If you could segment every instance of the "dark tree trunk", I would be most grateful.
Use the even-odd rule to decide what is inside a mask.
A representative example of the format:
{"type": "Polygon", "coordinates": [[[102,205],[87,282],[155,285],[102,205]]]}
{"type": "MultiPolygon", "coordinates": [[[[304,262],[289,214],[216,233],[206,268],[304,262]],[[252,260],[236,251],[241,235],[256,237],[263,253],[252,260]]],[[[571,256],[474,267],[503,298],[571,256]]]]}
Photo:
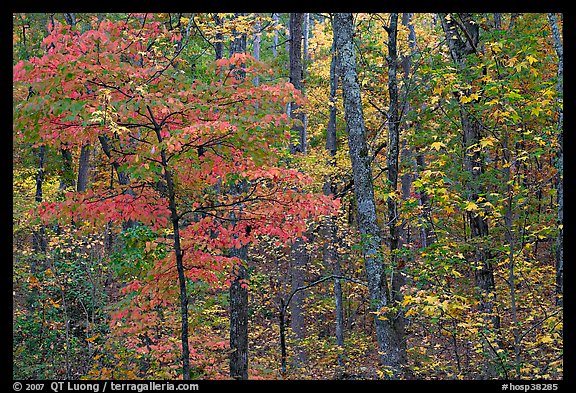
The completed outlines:
{"type": "MultiPolygon", "coordinates": [[[[332,56],[330,68],[330,91],[329,96],[330,114],[327,127],[326,148],[331,157],[328,165],[335,166],[334,158],[337,150],[336,119],[337,112],[336,103],[337,85],[338,87],[337,62],[335,41],[333,38],[332,49],[332,56]]],[[[327,267],[331,267],[335,277],[341,276],[341,270],[340,259],[337,252],[337,247],[338,241],[336,224],[333,217],[327,217],[325,221],[325,229],[324,231],[326,243],[323,253],[324,262],[327,267]]],[[[342,295],[342,286],[339,278],[334,278],[335,318],[335,333],[336,343],[340,348],[344,348],[344,315],[342,295]]],[[[332,179],[327,176],[323,188],[324,195],[333,195],[335,191],[332,185],[332,179]]],[[[339,365],[344,366],[344,361],[340,354],[338,360],[339,365]]]]}
{"type": "Polygon", "coordinates": [[[381,363],[390,370],[390,378],[399,378],[401,373],[401,357],[400,344],[395,331],[389,320],[378,319],[378,314],[389,305],[389,292],[382,252],[380,229],[377,221],[372,174],[370,164],[371,160],[369,154],[365,134],[365,127],[353,40],[354,27],[352,13],[335,13],[333,26],[339,63],[338,67],[342,85],[344,108],[348,134],[348,142],[353,174],[358,228],[361,236],[361,242],[364,258],[372,311],[378,313],[374,318],[381,363]]]}
{"type": "MultiPolygon", "coordinates": [[[[230,289],[230,345],[231,351],[229,363],[230,367],[230,375],[233,379],[248,380],[248,289],[246,284],[247,276],[247,270],[245,265],[241,263],[236,265],[234,277],[230,289]]],[[[230,256],[238,257],[242,261],[247,261],[247,246],[243,246],[239,249],[230,249],[230,256]]]]}
{"type": "Polygon", "coordinates": [[[76,187],[78,192],[82,192],[86,191],[88,183],[90,168],[89,164],[90,152],[90,145],[86,145],[82,146],[79,159],[79,163],[77,181],[76,187]]]}
{"type": "Polygon", "coordinates": [[[337,69],[337,62],[335,41],[333,39],[332,48],[332,58],[330,68],[330,83],[329,104],[330,108],[329,115],[329,119],[327,127],[326,148],[332,157],[336,156],[337,146],[336,119],[337,113],[336,101],[337,101],[338,74],[337,69]]]}
{"type": "MultiPolygon", "coordinates": [[[[298,236],[293,243],[291,251],[291,262],[290,270],[291,284],[292,292],[304,285],[307,260],[308,258],[308,252],[306,249],[306,244],[302,238],[298,236]]],[[[304,309],[305,293],[302,291],[297,291],[293,297],[291,307],[290,327],[295,336],[298,341],[303,340],[306,336],[304,309]]],[[[293,366],[296,368],[301,367],[306,363],[306,352],[297,341],[294,350],[293,366]]]]}
{"type": "MultiPolygon", "coordinates": [[[[35,202],[40,204],[43,200],[43,190],[44,170],[46,154],[46,145],[41,145],[38,149],[38,168],[36,176],[36,183],[35,202]]],[[[43,254],[46,250],[45,226],[42,223],[37,230],[33,230],[32,237],[32,247],[35,254],[38,253],[43,254]]],[[[30,267],[31,273],[35,274],[37,267],[37,260],[35,259],[31,262],[30,267]]]]}
{"type": "MultiPolygon", "coordinates": [[[[489,233],[488,221],[482,216],[473,211],[468,211],[467,216],[475,249],[471,256],[476,285],[479,293],[479,309],[490,332],[495,332],[499,337],[500,319],[495,308],[495,291],[494,272],[489,245],[485,243],[489,233]]],[[[475,53],[479,42],[479,27],[470,14],[449,15],[445,14],[438,14],[441,22],[452,58],[461,74],[466,70],[466,57],[475,53]],[[455,18],[461,20],[461,24],[455,22],[455,18]]],[[[464,170],[470,174],[470,180],[465,184],[469,200],[475,203],[484,190],[479,178],[483,172],[484,164],[479,151],[469,152],[469,147],[478,143],[481,138],[481,125],[470,113],[468,105],[458,102],[463,133],[464,163],[464,170]]],[[[485,341],[485,351],[487,355],[487,361],[484,366],[484,373],[487,378],[496,377],[496,372],[489,359],[495,357],[490,344],[485,341]]]]}
{"type": "MultiPolygon", "coordinates": [[[[231,350],[229,362],[230,370],[230,376],[235,379],[245,380],[248,378],[248,289],[245,281],[248,277],[246,268],[247,254],[247,246],[243,246],[239,249],[230,249],[230,255],[238,257],[241,261],[234,269],[235,273],[231,284],[229,293],[230,297],[230,350],[231,350]]],[[[246,52],[246,34],[241,34],[236,36],[230,47],[230,54],[246,52]]],[[[230,194],[237,195],[247,191],[248,183],[244,181],[234,185],[230,191],[230,194]]],[[[233,213],[230,224],[235,227],[237,218],[233,213]]],[[[240,78],[245,78],[244,72],[240,71],[240,78]]],[[[237,17],[242,14],[236,14],[237,17]]]]}
{"type": "Polygon", "coordinates": [[[60,150],[62,158],[62,172],[59,189],[62,191],[70,187],[75,187],[75,179],[72,162],[72,156],[71,151],[66,148],[64,145],[60,150]]]}
{"type": "MultiPolygon", "coordinates": [[[[398,13],[390,13],[390,24],[387,29],[388,35],[388,90],[389,94],[388,127],[388,141],[387,164],[388,184],[391,192],[396,193],[398,185],[399,161],[400,120],[399,111],[399,99],[397,81],[398,60],[397,49],[397,35],[398,13]]],[[[402,302],[401,287],[405,284],[402,260],[397,256],[400,248],[400,235],[401,229],[398,225],[399,215],[396,198],[389,197],[387,201],[388,213],[390,264],[393,274],[391,282],[391,296],[390,300],[393,305],[402,302]]],[[[402,364],[406,361],[406,352],[404,336],[405,324],[405,319],[401,314],[392,319],[398,346],[399,357],[402,364]]]]}
{"type": "MultiPolygon", "coordinates": [[[[274,31],[273,43],[272,50],[273,57],[276,58],[278,55],[278,48],[277,50],[278,44],[278,30],[275,28],[274,31]]],[[[279,21],[278,13],[273,13],[272,16],[274,27],[278,26],[278,19],[279,21]]]]}
{"type": "MultiPolygon", "coordinates": [[[[215,49],[215,58],[218,59],[222,59],[224,55],[224,48],[223,35],[220,31],[215,34],[215,41],[214,45],[215,49]]],[[[215,13],[213,17],[215,22],[218,29],[221,29],[223,24],[223,20],[219,17],[217,13],[215,13]]]]}
{"type": "Polygon", "coordinates": [[[556,85],[558,105],[557,104],[558,120],[557,155],[556,162],[558,173],[556,178],[557,196],[557,221],[559,228],[556,243],[556,301],[558,305],[563,305],[563,210],[563,108],[562,104],[563,96],[563,47],[560,29],[559,28],[556,14],[550,12],[548,15],[552,33],[554,47],[558,56],[557,85],[556,85]]]}
{"type": "MultiPolygon", "coordinates": [[[[304,13],[291,13],[289,26],[290,30],[290,43],[289,52],[290,68],[289,79],[296,89],[303,91],[303,83],[302,83],[304,72],[302,56],[302,45],[304,13]]],[[[304,285],[304,276],[308,254],[304,240],[300,237],[294,240],[291,251],[291,264],[290,268],[291,286],[293,290],[304,285]]],[[[290,105],[290,117],[295,120],[292,128],[298,136],[296,141],[290,141],[290,152],[293,154],[299,152],[305,154],[307,149],[305,122],[304,114],[298,111],[298,106],[294,101],[290,105]]],[[[299,291],[295,293],[291,308],[290,328],[298,340],[302,340],[306,336],[303,305],[305,297],[303,292],[299,291]]],[[[299,367],[303,366],[306,360],[306,353],[298,343],[294,349],[294,354],[293,363],[294,367],[299,367]]]]}
{"type": "MultiPolygon", "coordinates": [[[[302,42],[304,13],[290,13],[290,49],[289,53],[290,63],[290,73],[289,75],[290,81],[296,89],[303,90],[303,82],[302,42]]],[[[290,105],[290,114],[291,118],[297,120],[293,128],[298,134],[298,139],[295,143],[291,140],[290,149],[291,153],[301,152],[306,153],[306,134],[304,126],[304,114],[298,111],[298,106],[294,101],[290,105]]]]}
{"type": "MultiPolygon", "coordinates": [[[[174,235],[173,244],[173,249],[175,253],[176,264],[180,294],[181,323],[182,367],[182,374],[183,380],[190,380],[190,355],[189,342],[188,319],[188,303],[186,277],[184,273],[183,252],[181,245],[180,235],[179,231],[180,225],[180,218],[177,207],[176,198],[176,190],[174,181],[170,167],[169,167],[165,149],[163,147],[160,152],[161,154],[161,163],[164,170],[163,176],[168,196],[171,223],[174,235]]],[[[149,107],[146,107],[154,124],[154,129],[158,142],[161,144],[163,140],[161,133],[161,127],[156,121],[149,107]]]]}

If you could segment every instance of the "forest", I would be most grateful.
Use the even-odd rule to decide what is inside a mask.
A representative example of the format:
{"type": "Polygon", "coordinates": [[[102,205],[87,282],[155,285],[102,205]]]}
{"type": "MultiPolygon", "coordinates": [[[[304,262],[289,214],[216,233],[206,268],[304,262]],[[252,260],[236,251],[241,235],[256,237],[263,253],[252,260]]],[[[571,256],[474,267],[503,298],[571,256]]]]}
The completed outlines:
{"type": "Polygon", "coordinates": [[[563,13],[460,13],[13,13],[13,211],[12,304],[13,380],[563,380],[563,13]]]}

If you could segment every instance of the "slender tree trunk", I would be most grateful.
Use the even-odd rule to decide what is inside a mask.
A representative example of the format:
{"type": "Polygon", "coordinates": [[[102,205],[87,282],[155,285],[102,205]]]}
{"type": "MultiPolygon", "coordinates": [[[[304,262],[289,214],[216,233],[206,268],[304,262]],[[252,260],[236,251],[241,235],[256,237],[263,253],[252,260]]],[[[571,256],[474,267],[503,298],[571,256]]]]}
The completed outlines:
{"type": "MultiPolygon", "coordinates": [[[[38,167],[36,177],[36,181],[35,202],[40,204],[43,200],[43,189],[44,171],[46,152],[46,145],[41,145],[38,149],[38,167]]],[[[41,223],[38,230],[33,230],[32,235],[32,248],[35,254],[44,254],[46,250],[45,226],[41,223]]],[[[30,270],[32,274],[36,273],[38,259],[34,258],[30,265],[30,270]]]]}
{"type": "MultiPolygon", "coordinates": [[[[272,51],[274,59],[278,56],[278,48],[277,50],[278,44],[279,35],[277,29],[274,29],[274,33],[272,51]]],[[[274,26],[275,28],[278,24],[279,18],[278,13],[272,13],[272,18],[274,26]]]]}
{"type": "MultiPolygon", "coordinates": [[[[500,327],[500,319],[495,308],[495,293],[494,270],[491,260],[491,253],[486,240],[489,234],[488,221],[482,216],[473,211],[468,211],[467,216],[475,249],[471,257],[474,267],[475,284],[478,289],[480,301],[479,308],[484,320],[487,333],[495,332],[498,338],[500,327]]],[[[444,14],[438,14],[440,19],[452,57],[458,68],[458,72],[462,74],[466,67],[466,57],[476,52],[479,41],[479,27],[470,14],[460,14],[456,16],[444,14]],[[455,18],[462,20],[463,28],[455,22],[455,18]]],[[[475,203],[484,190],[479,178],[483,171],[484,165],[479,151],[469,151],[470,146],[477,144],[481,138],[481,124],[470,114],[468,105],[459,102],[460,117],[463,131],[464,165],[464,170],[470,174],[471,180],[466,183],[467,199],[475,203]]],[[[493,353],[493,345],[489,342],[490,338],[486,337],[484,344],[487,360],[484,365],[485,378],[494,378],[497,374],[493,364],[493,358],[498,355],[493,353]]]]}
{"type": "Polygon", "coordinates": [[[552,32],[553,42],[558,58],[557,83],[556,87],[557,93],[558,130],[556,163],[558,174],[556,178],[557,196],[557,221],[559,229],[556,241],[556,304],[562,306],[563,304],[563,212],[563,47],[560,29],[559,28],[556,14],[550,12],[548,16],[552,32]]]}
{"type": "MultiPolygon", "coordinates": [[[[303,36],[303,48],[302,59],[303,79],[301,91],[305,94],[305,83],[304,83],[307,73],[307,67],[309,56],[309,36],[310,26],[311,20],[310,13],[304,13],[303,36]]],[[[303,129],[301,137],[302,143],[304,147],[303,151],[306,152],[308,148],[307,143],[307,133],[308,117],[306,113],[302,114],[303,125],[303,129]]]]}
{"type": "MultiPolygon", "coordinates": [[[[229,255],[233,257],[237,257],[241,262],[235,266],[234,273],[234,277],[230,287],[230,344],[231,352],[229,361],[230,371],[230,375],[233,379],[244,380],[248,380],[248,293],[247,280],[248,278],[246,266],[248,247],[244,245],[237,249],[231,249],[229,255]]],[[[231,224],[235,225],[236,216],[232,213],[231,220],[231,224]]],[[[242,192],[241,188],[237,191],[242,192]]]]}
{"type": "MultiPolygon", "coordinates": [[[[224,55],[224,48],[223,35],[219,30],[215,35],[215,41],[214,45],[215,49],[215,58],[218,59],[222,59],[224,55]]],[[[215,13],[213,17],[216,24],[217,29],[222,29],[223,24],[223,20],[219,17],[217,13],[215,13]]]]}
{"type": "Polygon", "coordinates": [[[62,158],[62,176],[61,176],[59,188],[61,192],[70,187],[75,187],[75,178],[73,170],[72,157],[71,151],[67,148],[66,143],[60,150],[62,158]]]}
{"type": "Polygon", "coordinates": [[[371,310],[376,313],[374,320],[381,361],[389,378],[398,379],[401,373],[401,354],[399,341],[389,319],[385,320],[380,318],[381,310],[389,306],[389,292],[382,252],[380,230],[377,220],[372,176],[369,153],[365,136],[365,128],[360,89],[356,67],[356,59],[353,40],[354,27],[352,13],[335,13],[333,27],[336,42],[338,61],[338,67],[342,85],[344,108],[348,134],[348,142],[353,174],[358,228],[361,236],[361,243],[364,256],[370,299],[371,310]]]}
{"type": "MultiPolygon", "coordinates": [[[[182,374],[183,380],[190,380],[190,355],[189,342],[188,319],[188,303],[186,277],[184,273],[183,254],[179,230],[180,226],[180,218],[178,212],[176,200],[176,190],[171,168],[169,167],[165,149],[163,147],[160,151],[161,157],[161,164],[164,170],[163,176],[168,196],[171,223],[174,235],[173,248],[175,255],[180,293],[181,325],[182,365],[182,374]]],[[[147,107],[150,117],[154,124],[154,129],[158,143],[162,144],[161,127],[156,121],[149,107],[147,107]]]]}
{"type": "MultiPolygon", "coordinates": [[[[253,56],[256,60],[260,60],[260,51],[261,35],[260,31],[261,27],[260,21],[256,21],[254,28],[255,30],[253,37],[253,56]]],[[[256,76],[253,81],[253,85],[255,86],[259,86],[259,78],[260,77],[256,76]]]]}
{"type": "Polygon", "coordinates": [[[517,313],[516,294],[515,263],[514,257],[515,251],[515,244],[513,230],[513,192],[511,184],[512,177],[511,174],[511,158],[509,146],[509,134],[506,126],[504,126],[503,145],[503,159],[504,163],[503,168],[504,179],[506,183],[506,188],[507,202],[504,214],[505,231],[505,240],[508,245],[508,282],[510,294],[510,301],[512,325],[512,329],[514,340],[513,344],[515,357],[515,364],[517,375],[520,375],[521,360],[520,355],[521,348],[520,347],[519,324],[517,313]]]}
{"type": "MultiPolygon", "coordinates": [[[[303,21],[304,17],[304,13],[290,13],[290,50],[289,54],[290,60],[290,73],[289,75],[290,81],[296,89],[303,90],[303,74],[302,49],[303,21]]],[[[297,142],[291,141],[290,146],[290,150],[292,154],[299,152],[306,153],[306,135],[304,125],[305,120],[302,112],[298,111],[298,105],[293,102],[290,105],[290,114],[291,118],[297,121],[293,127],[298,134],[297,142]]]]}
{"type": "MultiPolygon", "coordinates": [[[[88,182],[89,171],[90,145],[86,144],[82,146],[79,159],[77,178],[76,185],[76,189],[78,192],[82,192],[86,191],[88,182]]],[[[75,26],[77,22],[75,13],[64,13],[64,17],[68,25],[75,26]]],[[[71,171],[71,164],[72,156],[65,156],[66,166],[71,171]]],[[[63,154],[64,157],[64,151],[63,154]]]]}
{"type": "MultiPolygon", "coordinates": [[[[230,249],[230,256],[234,256],[239,258],[241,262],[235,266],[234,271],[235,273],[230,288],[230,348],[231,350],[229,362],[230,368],[230,376],[235,379],[239,379],[244,380],[248,379],[248,291],[246,280],[248,279],[246,266],[248,247],[245,245],[237,249],[230,249]]],[[[246,52],[246,34],[241,34],[235,38],[230,47],[230,54],[246,52]]],[[[230,191],[230,194],[237,195],[246,191],[248,187],[248,183],[244,181],[234,185],[230,191]]],[[[231,225],[235,227],[237,218],[234,214],[231,217],[231,225]]],[[[244,73],[240,71],[240,77],[245,78],[244,73]]],[[[242,14],[236,14],[237,17],[242,14]]]]}
{"type": "MultiPolygon", "coordinates": [[[[336,345],[342,349],[344,346],[344,316],[341,281],[338,277],[341,276],[341,270],[340,259],[337,252],[337,247],[338,241],[336,224],[333,217],[327,217],[325,221],[325,234],[326,244],[323,253],[325,265],[332,268],[334,277],[335,319],[335,331],[336,345]]],[[[332,47],[332,56],[330,68],[330,92],[329,98],[330,114],[327,127],[326,148],[331,158],[328,165],[335,166],[335,162],[334,158],[337,150],[336,119],[337,110],[336,103],[336,98],[338,82],[338,77],[336,68],[337,62],[335,41],[333,38],[332,47]]],[[[324,195],[331,195],[335,193],[331,178],[327,175],[323,188],[324,195]]],[[[338,362],[340,366],[344,366],[344,360],[340,353],[338,356],[338,362]]]]}
{"type": "Polygon", "coordinates": [[[79,163],[77,181],[76,186],[78,192],[82,192],[86,191],[88,183],[90,165],[89,161],[90,155],[90,145],[86,144],[87,145],[82,146],[79,159],[79,163]]]}
{"type": "MultiPolygon", "coordinates": [[[[388,90],[389,94],[388,127],[388,141],[387,164],[388,184],[391,192],[396,193],[398,185],[399,161],[400,122],[399,109],[399,98],[397,82],[398,57],[397,52],[397,35],[398,13],[390,13],[390,24],[388,28],[388,90]]],[[[403,270],[403,261],[397,256],[400,249],[400,236],[401,230],[398,225],[399,215],[396,198],[389,197],[387,201],[388,213],[388,226],[390,241],[389,247],[390,255],[390,266],[392,267],[391,294],[390,302],[394,305],[402,301],[401,287],[405,284],[405,278],[403,270]]],[[[403,315],[399,314],[391,318],[397,341],[400,360],[402,364],[406,362],[406,350],[404,337],[405,319],[403,315]]]]}
{"type": "MultiPolygon", "coordinates": [[[[291,251],[291,264],[290,269],[291,285],[292,291],[304,285],[306,268],[308,256],[308,252],[306,248],[306,244],[302,238],[298,236],[293,243],[291,251]]],[[[297,291],[293,297],[291,307],[290,327],[298,342],[306,337],[304,310],[305,293],[301,291],[297,291]]],[[[304,366],[307,358],[305,349],[297,342],[294,349],[293,366],[296,368],[304,366]]]]}
{"type": "MultiPolygon", "coordinates": [[[[290,81],[296,89],[303,91],[303,79],[304,73],[302,57],[302,45],[304,13],[290,13],[290,48],[289,52],[290,66],[290,81]]],[[[304,278],[308,254],[306,248],[306,244],[302,238],[299,237],[294,240],[291,251],[291,259],[290,274],[292,291],[304,285],[304,278]]],[[[299,291],[295,293],[291,308],[290,328],[298,341],[304,339],[306,334],[303,306],[305,298],[304,292],[299,291]]],[[[297,141],[290,141],[290,151],[293,155],[298,152],[306,154],[306,135],[304,114],[298,111],[299,107],[294,101],[290,105],[290,117],[295,120],[292,129],[298,134],[297,141]]],[[[295,368],[303,366],[306,361],[306,354],[303,348],[297,343],[294,353],[293,364],[295,368]]]]}

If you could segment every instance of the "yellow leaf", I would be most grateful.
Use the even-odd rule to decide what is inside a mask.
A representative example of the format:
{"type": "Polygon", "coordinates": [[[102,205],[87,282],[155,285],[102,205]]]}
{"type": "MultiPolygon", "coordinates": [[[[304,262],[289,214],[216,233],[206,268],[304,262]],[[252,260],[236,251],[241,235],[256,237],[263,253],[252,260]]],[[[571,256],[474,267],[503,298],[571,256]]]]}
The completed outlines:
{"type": "Polygon", "coordinates": [[[488,137],[480,139],[479,144],[480,142],[481,147],[492,146],[494,145],[494,142],[495,138],[491,137],[488,137]]]}
{"type": "Polygon", "coordinates": [[[462,95],[459,100],[463,103],[466,103],[477,100],[481,97],[476,93],[473,93],[469,96],[462,95]]]}
{"type": "Polygon", "coordinates": [[[543,336],[536,341],[539,343],[552,343],[554,341],[553,338],[547,335],[543,336]]]}
{"type": "Polygon", "coordinates": [[[401,304],[402,306],[406,306],[411,303],[413,302],[414,298],[412,296],[408,295],[406,295],[403,300],[401,304]]]}
{"type": "Polygon", "coordinates": [[[469,211],[473,211],[478,210],[478,206],[473,202],[472,201],[468,201],[464,207],[465,210],[469,211]]]}
{"type": "Polygon", "coordinates": [[[99,337],[100,337],[100,334],[95,334],[97,335],[87,338],[86,337],[86,341],[93,342],[99,337]]]}
{"type": "Polygon", "coordinates": [[[438,151],[443,147],[447,147],[446,146],[444,143],[440,142],[435,142],[431,144],[431,148],[432,148],[438,151]]]}
{"type": "Polygon", "coordinates": [[[439,299],[438,297],[433,295],[430,295],[425,298],[425,299],[427,303],[431,304],[435,304],[439,303],[439,299]]]}
{"type": "Polygon", "coordinates": [[[526,58],[529,62],[530,64],[534,64],[532,63],[539,61],[536,58],[531,55],[527,56],[526,58]]]}

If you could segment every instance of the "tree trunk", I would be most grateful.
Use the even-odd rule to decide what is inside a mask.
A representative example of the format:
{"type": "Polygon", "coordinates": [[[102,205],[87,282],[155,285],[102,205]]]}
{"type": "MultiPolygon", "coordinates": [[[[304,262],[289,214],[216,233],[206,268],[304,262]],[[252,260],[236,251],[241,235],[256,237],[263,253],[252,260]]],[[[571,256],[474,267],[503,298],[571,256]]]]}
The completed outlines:
{"type": "MultiPolygon", "coordinates": [[[[291,82],[297,90],[303,90],[303,82],[302,41],[304,13],[290,13],[290,49],[289,53],[290,63],[290,72],[289,76],[291,82]]],[[[305,119],[303,113],[298,111],[298,106],[294,101],[290,105],[290,117],[296,121],[293,128],[298,134],[297,142],[291,141],[290,146],[290,152],[293,154],[297,152],[306,153],[306,134],[304,126],[305,119]]]]}
{"type": "MultiPolygon", "coordinates": [[[[170,217],[174,234],[173,247],[175,254],[176,263],[180,293],[181,324],[182,366],[182,374],[183,380],[190,380],[190,355],[189,342],[188,319],[188,303],[186,279],[184,272],[183,257],[183,251],[181,247],[180,232],[179,234],[180,219],[177,208],[176,201],[176,191],[174,181],[171,170],[168,165],[165,149],[163,147],[160,152],[161,154],[161,163],[164,170],[163,177],[166,183],[166,189],[168,194],[169,208],[171,215],[170,217]]],[[[157,123],[149,107],[146,107],[154,124],[154,128],[157,139],[160,144],[162,143],[161,128],[157,123]]]]}
{"type": "MultiPolygon", "coordinates": [[[[224,48],[223,35],[219,30],[215,35],[215,41],[214,45],[215,49],[215,58],[218,59],[222,59],[224,55],[224,48]]],[[[223,21],[218,15],[216,12],[213,17],[216,24],[217,29],[222,29],[223,21]]]]}
{"type": "Polygon", "coordinates": [[[60,150],[62,158],[62,177],[61,175],[59,190],[63,191],[70,187],[75,187],[75,178],[73,170],[72,159],[72,155],[70,150],[68,150],[65,144],[60,150]]]}
{"type": "MultiPolygon", "coordinates": [[[[304,312],[305,293],[302,291],[296,291],[293,297],[291,308],[290,327],[297,341],[294,351],[293,366],[296,368],[304,366],[307,358],[305,349],[300,346],[299,341],[304,339],[306,335],[304,312]]],[[[302,238],[298,236],[293,243],[291,251],[291,264],[290,268],[291,284],[292,292],[304,285],[306,268],[308,256],[308,252],[306,249],[306,244],[302,238]]]]}
{"type": "MultiPolygon", "coordinates": [[[[248,305],[247,270],[244,263],[240,263],[235,266],[235,272],[230,288],[230,344],[231,352],[229,361],[230,369],[230,375],[233,379],[244,380],[248,380],[248,305]]],[[[229,255],[238,258],[244,262],[247,260],[247,247],[245,245],[238,249],[231,249],[229,255]]],[[[232,225],[236,224],[232,221],[232,225]]]]}
{"type": "MultiPolygon", "coordinates": [[[[399,144],[400,134],[399,99],[397,81],[398,58],[397,51],[397,33],[398,13],[391,13],[388,29],[388,84],[389,100],[388,121],[387,168],[389,191],[396,194],[398,185],[399,163],[399,144]]],[[[397,255],[400,248],[400,228],[397,224],[399,219],[398,207],[396,198],[389,197],[387,201],[388,213],[388,219],[390,262],[392,268],[391,293],[390,302],[394,305],[402,302],[402,295],[400,291],[405,282],[403,262],[397,255]]],[[[402,363],[406,362],[406,352],[404,336],[405,324],[405,317],[400,314],[391,318],[398,345],[399,356],[402,363]]]]}
{"type": "MultiPolygon", "coordinates": [[[[479,293],[479,310],[482,315],[488,332],[496,332],[496,336],[499,337],[500,319],[495,310],[495,292],[494,273],[489,246],[486,242],[489,232],[488,221],[474,211],[468,211],[467,216],[475,249],[471,256],[474,267],[475,282],[479,293]]],[[[455,16],[444,14],[439,14],[440,19],[452,58],[458,68],[458,72],[462,74],[466,67],[466,57],[476,52],[479,41],[479,27],[470,14],[461,14],[457,17],[462,21],[463,27],[455,22],[455,16]],[[464,29],[461,33],[458,29],[464,29]]],[[[464,170],[471,174],[471,180],[465,184],[468,200],[475,202],[484,190],[479,178],[483,171],[484,165],[479,151],[469,151],[470,146],[477,144],[481,138],[481,124],[470,114],[468,105],[458,102],[463,133],[464,163],[464,170]]],[[[485,348],[487,359],[484,365],[485,378],[494,378],[497,374],[495,369],[491,362],[495,354],[490,343],[486,337],[485,348]]]]}
{"type": "MultiPolygon", "coordinates": [[[[46,145],[41,145],[38,149],[38,167],[36,177],[36,183],[35,202],[39,204],[43,201],[43,190],[44,170],[46,154],[46,145]]],[[[32,235],[32,248],[35,254],[43,254],[46,250],[45,226],[42,223],[37,230],[33,230],[32,235]]],[[[32,274],[36,273],[37,265],[37,261],[43,261],[43,259],[38,259],[34,258],[30,265],[30,270],[32,274]]]]}
{"type": "MultiPolygon", "coordinates": [[[[291,13],[289,26],[290,30],[290,49],[289,53],[290,65],[290,81],[296,89],[302,91],[303,87],[303,76],[302,45],[304,13],[291,13]]],[[[304,283],[304,277],[308,255],[306,248],[306,242],[300,237],[294,240],[291,251],[291,264],[290,268],[291,284],[292,290],[301,287],[304,283]]],[[[290,105],[290,115],[294,122],[292,128],[298,135],[296,142],[290,141],[290,151],[293,155],[298,152],[306,154],[306,138],[305,119],[304,114],[298,111],[299,107],[294,101],[290,105]]],[[[298,341],[304,339],[306,334],[303,307],[305,296],[303,292],[299,291],[295,293],[291,309],[290,327],[295,336],[298,341]]],[[[294,350],[293,366],[297,368],[303,366],[306,360],[306,354],[303,348],[298,344],[294,350]]]]}
{"type": "Polygon", "coordinates": [[[378,317],[381,311],[389,305],[388,299],[389,292],[381,246],[380,230],[377,220],[372,175],[370,164],[370,158],[365,137],[365,128],[361,97],[357,71],[353,40],[354,27],[352,13],[335,13],[334,18],[333,29],[336,42],[339,69],[342,85],[344,108],[348,134],[348,142],[353,174],[358,228],[361,236],[361,242],[364,258],[372,311],[376,313],[374,320],[381,361],[389,378],[398,379],[401,373],[401,353],[398,339],[389,319],[385,320],[378,317]]]}
{"type": "MultiPolygon", "coordinates": [[[[230,350],[231,350],[229,362],[230,370],[230,376],[235,379],[239,379],[244,380],[248,379],[248,288],[246,283],[247,277],[246,263],[247,259],[247,246],[243,246],[239,249],[230,249],[230,256],[238,257],[241,261],[234,269],[235,273],[229,290],[230,300],[230,350]]],[[[246,52],[246,34],[241,34],[235,38],[230,47],[230,54],[246,52]]],[[[230,191],[232,195],[239,194],[246,191],[248,186],[248,182],[241,182],[234,185],[230,191]]],[[[232,226],[236,226],[236,220],[239,218],[232,214],[231,221],[232,226]]],[[[245,78],[244,72],[240,72],[240,77],[245,78]]],[[[237,17],[242,14],[236,14],[237,17]]]]}
{"type": "Polygon", "coordinates": [[[87,188],[89,175],[89,171],[90,145],[86,144],[87,145],[82,146],[79,159],[79,163],[77,181],[76,187],[78,192],[84,192],[87,188]]]}
{"type": "MultiPolygon", "coordinates": [[[[327,217],[325,221],[325,234],[326,244],[323,251],[323,255],[325,266],[332,268],[334,279],[335,321],[335,331],[336,345],[343,349],[344,345],[344,315],[342,295],[342,288],[339,276],[341,276],[341,270],[340,259],[337,252],[337,247],[338,241],[336,224],[333,217],[327,217]]],[[[327,127],[326,148],[331,158],[328,165],[335,166],[335,162],[334,158],[337,150],[336,119],[337,110],[336,105],[336,98],[338,82],[336,48],[334,38],[332,44],[332,55],[330,69],[330,92],[329,98],[330,114],[327,127]]],[[[331,195],[335,193],[332,183],[332,179],[327,176],[323,188],[324,195],[331,195]]],[[[344,359],[340,353],[338,356],[338,362],[340,366],[344,366],[344,359]]]]}
{"type": "MultiPolygon", "coordinates": [[[[278,55],[278,48],[277,50],[278,44],[278,39],[279,33],[278,35],[278,30],[275,28],[274,31],[273,43],[272,50],[273,56],[275,59],[278,55]]],[[[279,21],[278,13],[273,13],[272,16],[274,27],[278,26],[278,19],[279,21]]]]}
{"type": "MultiPolygon", "coordinates": [[[[253,42],[253,56],[256,60],[260,60],[260,54],[261,32],[260,34],[261,25],[258,19],[255,23],[254,29],[253,42]]],[[[255,86],[259,86],[259,78],[260,77],[256,76],[253,81],[253,85],[255,86]]]]}
{"type": "Polygon", "coordinates": [[[552,31],[553,42],[558,58],[557,83],[556,87],[557,93],[558,130],[557,143],[557,153],[556,162],[558,173],[556,178],[557,196],[557,223],[559,227],[556,243],[556,301],[557,305],[562,306],[563,302],[562,298],[563,294],[563,103],[563,47],[561,35],[558,25],[557,16],[553,13],[548,14],[550,24],[552,31]]]}

